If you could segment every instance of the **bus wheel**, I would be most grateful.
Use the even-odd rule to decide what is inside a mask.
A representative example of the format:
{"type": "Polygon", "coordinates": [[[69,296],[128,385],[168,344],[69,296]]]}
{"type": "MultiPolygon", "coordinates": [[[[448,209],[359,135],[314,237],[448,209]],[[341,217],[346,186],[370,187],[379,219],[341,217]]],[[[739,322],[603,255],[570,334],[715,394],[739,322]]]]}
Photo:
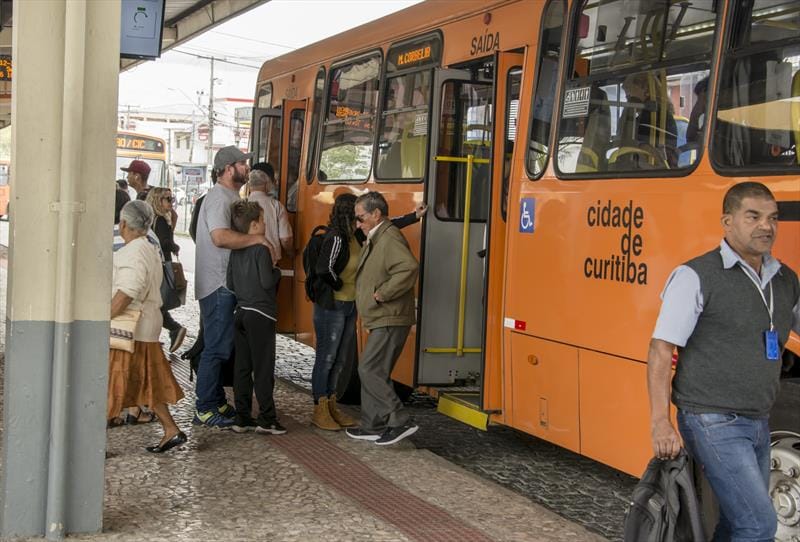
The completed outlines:
{"type": "Polygon", "coordinates": [[[800,540],[797,535],[800,524],[800,435],[787,431],[776,431],[771,433],[771,465],[769,491],[777,514],[778,526],[775,540],[781,542],[793,542],[800,540]]]}

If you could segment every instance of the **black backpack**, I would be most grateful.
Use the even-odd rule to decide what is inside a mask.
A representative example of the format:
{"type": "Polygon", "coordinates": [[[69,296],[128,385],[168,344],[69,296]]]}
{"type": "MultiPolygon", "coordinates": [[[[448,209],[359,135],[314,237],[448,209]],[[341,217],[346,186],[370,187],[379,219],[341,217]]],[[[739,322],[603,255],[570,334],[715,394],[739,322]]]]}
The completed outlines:
{"type": "Polygon", "coordinates": [[[306,277],[305,285],[306,295],[312,302],[316,301],[315,285],[317,281],[316,266],[319,254],[325,237],[330,230],[329,226],[323,225],[318,225],[312,232],[308,242],[305,247],[303,253],[303,266],[306,277]]]}
{"type": "Polygon", "coordinates": [[[691,462],[684,451],[674,459],[670,460],[651,459],[640,481],[634,489],[631,501],[625,517],[624,528],[624,542],[701,542],[705,540],[700,513],[691,473],[691,462]]]}

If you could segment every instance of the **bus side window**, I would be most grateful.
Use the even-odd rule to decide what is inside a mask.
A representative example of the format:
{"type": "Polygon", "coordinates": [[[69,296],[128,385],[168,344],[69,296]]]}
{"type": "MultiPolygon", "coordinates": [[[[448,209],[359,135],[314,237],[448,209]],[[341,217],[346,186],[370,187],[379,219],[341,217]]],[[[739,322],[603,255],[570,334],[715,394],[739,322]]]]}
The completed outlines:
{"type": "Polygon", "coordinates": [[[327,181],[366,181],[369,176],[372,160],[375,115],[379,88],[381,59],[381,54],[373,54],[331,69],[328,96],[328,105],[324,126],[319,165],[319,171],[325,174],[327,181]]]}
{"type": "Polygon", "coordinates": [[[570,71],[560,94],[562,103],[558,132],[556,168],[560,175],[570,176],[615,178],[620,173],[638,175],[642,173],[683,169],[685,174],[699,161],[702,130],[700,122],[704,110],[706,93],[695,94],[694,87],[708,76],[715,33],[719,27],[717,10],[691,9],[691,4],[648,0],[639,0],[637,9],[632,11],[628,2],[611,0],[607,2],[575,3],[576,24],[570,37],[570,71]],[[689,131],[690,116],[694,121],[689,131]]]}
{"type": "Polygon", "coordinates": [[[387,88],[380,122],[376,178],[380,180],[421,180],[425,173],[428,136],[428,104],[431,93],[431,70],[425,70],[387,78],[387,88]]]}
{"type": "Polygon", "coordinates": [[[313,183],[314,173],[313,175],[316,156],[316,151],[320,125],[320,121],[324,98],[324,90],[326,71],[324,67],[320,67],[318,71],[315,84],[313,108],[312,113],[308,150],[306,154],[306,179],[308,184],[313,183]]]}
{"type": "Polygon", "coordinates": [[[541,28],[539,68],[536,80],[536,89],[533,97],[532,116],[526,164],[528,175],[532,178],[537,178],[542,174],[550,152],[550,135],[553,116],[554,102],[557,90],[558,76],[558,65],[561,54],[561,44],[564,21],[565,6],[563,0],[552,0],[543,12],[541,28]]]}

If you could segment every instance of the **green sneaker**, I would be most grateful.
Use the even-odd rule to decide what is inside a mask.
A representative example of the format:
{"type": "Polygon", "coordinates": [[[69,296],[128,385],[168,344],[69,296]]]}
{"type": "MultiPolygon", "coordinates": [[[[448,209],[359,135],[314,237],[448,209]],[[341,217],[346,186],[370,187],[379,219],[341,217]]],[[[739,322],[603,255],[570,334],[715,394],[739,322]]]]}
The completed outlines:
{"type": "Polygon", "coordinates": [[[227,418],[232,419],[236,416],[235,408],[230,405],[226,403],[222,406],[218,407],[217,411],[222,415],[227,418]]]}
{"type": "Polygon", "coordinates": [[[199,425],[208,427],[225,429],[229,428],[234,424],[233,419],[228,418],[218,412],[213,411],[201,412],[197,411],[192,421],[193,425],[199,425]]]}

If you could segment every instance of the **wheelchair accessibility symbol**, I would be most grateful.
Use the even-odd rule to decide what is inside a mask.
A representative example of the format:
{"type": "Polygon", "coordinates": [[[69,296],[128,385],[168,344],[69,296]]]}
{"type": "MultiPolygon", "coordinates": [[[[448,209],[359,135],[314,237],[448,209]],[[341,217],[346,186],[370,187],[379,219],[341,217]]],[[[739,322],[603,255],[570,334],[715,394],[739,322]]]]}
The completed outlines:
{"type": "Polygon", "coordinates": [[[534,233],[535,202],[535,198],[522,198],[520,204],[520,217],[519,232],[528,233],[534,233]]]}

